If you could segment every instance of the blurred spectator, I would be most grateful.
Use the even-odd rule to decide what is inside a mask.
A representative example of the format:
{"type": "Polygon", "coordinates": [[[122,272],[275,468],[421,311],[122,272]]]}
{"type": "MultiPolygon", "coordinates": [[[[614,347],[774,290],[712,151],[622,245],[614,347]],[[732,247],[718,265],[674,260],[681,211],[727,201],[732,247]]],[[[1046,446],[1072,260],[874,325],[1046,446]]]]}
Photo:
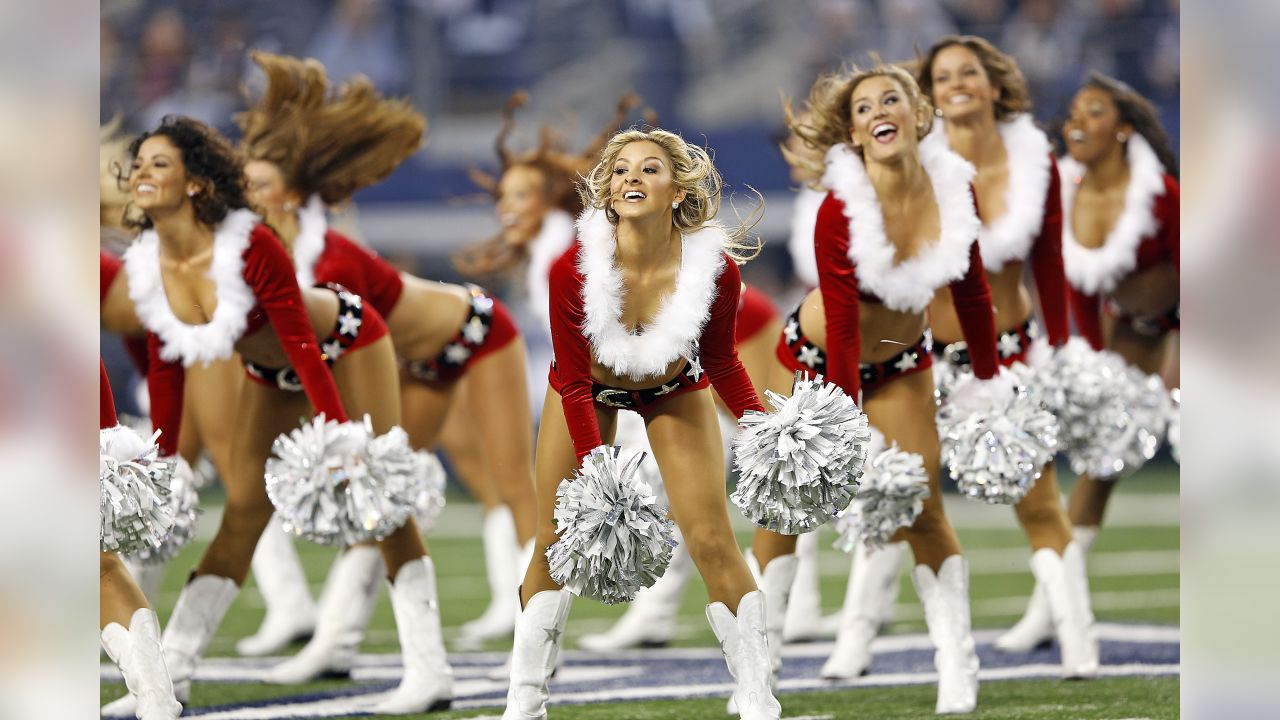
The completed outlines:
{"type": "Polygon", "coordinates": [[[878,51],[886,62],[898,62],[916,58],[917,50],[922,51],[930,46],[939,37],[953,33],[956,29],[947,13],[942,8],[937,0],[879,0],[880,17],[883,24],[881,31],[875,38],[871,47],[861,49],[878,51]]]}
{"type": "Polygon", "coordinates": [[[959,33],[980,36],[995,41],[999,36],[1002,24],[1010,12],[1011,0],[942,0],[943,4],[950,13],[959,33]]]}
{"type": "Polygon", "coordinates": [[[406,65],[393,11],[386,0],[338,0],[307,49],[307,53],[324,64],[331,78],[342,79],[359,73],[368,76],[377,88],[387,95],[401,94],[404,89],[406,65]]]}
{"type": "Polygon", "coordinates": [[[1072,97],[1083,74],[1079,66],[1085,25],[1084,20],[1061,0],[1019,0],[1016,11],[1007,24],[999,43],[1003,50],[1016,58],[1030,86],[1035,114],[1043,120],[1061,114],[1072,97]]]}

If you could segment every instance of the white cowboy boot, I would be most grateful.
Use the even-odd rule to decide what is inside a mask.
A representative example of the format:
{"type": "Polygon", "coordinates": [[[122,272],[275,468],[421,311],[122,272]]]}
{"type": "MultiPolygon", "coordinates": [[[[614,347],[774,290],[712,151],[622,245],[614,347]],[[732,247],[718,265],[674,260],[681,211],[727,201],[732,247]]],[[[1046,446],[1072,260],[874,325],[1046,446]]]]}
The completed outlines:
{"type": "Polygon", "coordinates": [[[404,675],[398,688],[369,709],[372,713],[396,715],[421,713],[449,708],[453,697],[453,673],[447,659],[442,633],[434,568],[431,558],[425,557],[404,564],[389,587],[401,647],[404,675]]]}
{"type": "Polygon", "coordinates": [[[578,641],[579,648],[594,652],[608,652],[637,647],[661,647],[670,643],[676,635],[681,598],[692,574],[693,563],[682,537],[676,529],[675,538],[678,543],[673,552],[671,561],[664,575],[648,588],[641,589],[621,618],[607,632],[584,635],[578,641]]]}
{"type": "MultiPolygon", "coordinates": [[[[1055,632],[1049,600],[1041,583],[1037,581],[1023,617],[1008,631],[997,638],[993,644],[996,649],[1004,652],[1021,653],[1028,652],[1051,641],[1055,632]]],[[[1082,558],[1087,555],[1099,530],[1096,526],[1075,526],[1073,530],[1074,540],[1080,549],[1082,558]]]]}
{"type": "Polygon", "coordinates": [[[358,545],[347,549],[336,558],[321,596],[319,618],[314,635],[304,648],[291,658],[271,668],[264,676],[264,681],[273,684],[298,684],[322,677],[349,677],[361,642],[377,602],[384,565],[380,551],[376,546],[358,545]]]}
{"type": "Polygon", "coordinates": [[[819,586],[818,551],[819,531],[801,534],[797,540],[795,554],[798,559],[795,580],[792,587],[785,614],[782,639],[787,643],[808,641],[823,637],[823,618],[819,586]]]}
{"type": "Polygon", "coordinates": [[[773,695],[771,685],[773,676],[766,624],[765,594],[756,589],[739,600],[737,617],[721,601],[707,605],[707,618],[720,643],[729,671],[736,682],[732,700],[742,720],[778,720],[781,716],[781,705],[773,695]]]}
{"type": "Polygon", "coordinates": [[[482,532],[486,574],[489,582],[490,600],[488,606],[479,617],[462,625],[459,633],[463,639],[482,640],[506,636],[513,631],[518,610],[518,602],[512,602],[525,568],[517,566],[521,549],[518,543],[512,513],[506,505],[500,505],[484,514],[482,532]]]}
{"type": "Polygon", "coordinates": [[[548,681],[556,667],[573,596],[565,590],[541,591],[531,597],[517,620],[511,657],[510,684],[502,720],[543,720],[547,717],[546,704],[549,697],[548,681]]]}
{"type": "Polygon", "coordinates": [[[253,576],[266,607],[266,613],[262,623],[256,633],[237,642],[236,649],[240,655],[254,657],[276,654],[292,643],[310,637],[315,631],[317,619],[317,607],[310,594],[307,579],[290,536],[283,530],[279,517],[274,515],[257,544],[252,561],[253,576]]]}
{"type": "Polygon", "coordinates": [[[174,720],[182,714],[182,704],[177,701],[161,647],[159,625],[155,614],[150,608],[144,607],[137,610],[130,619],[130,627],[126,629],[117,623],[110,623],[101,631],[101,641],[106,653],[119,667],[136,709],[136,716],[142,720],[174,720]]]}
{"type": "Polygon", "coordinates": [[[1031,557],[1031,567],[1038,583],[1047,597],[1055,631],[1060,646],[1063,678],[1073,679],[1094,677],[1097,673],[1099,661],[1098,643],[1094,630],[1094,620],[1090,605],[1087,574],[1083,555],[1076,542],[1068,544],[1061,556],[1049,548],[1041,548],[1031,557]]]}
{"type": "MultiPolygon", "coordinates": [[[[189,698],[191,682],[198,662],[240,589],[233,580],[215,575],[203,575],[192,578],[183,588],[162,637],[161,643],[172,683],[175,699],[185,704],[189,698]]],[[[102,707],[102,715],[135,715],[138,711],[136,698],[131,694],[102,707]]]]}
{"type": "Polygon", "coordinates": [[[953,555],[945,559],[937,575],[925,564],[918,565],[913,569],[912,578],[918,595],[923,605],[929,636],[935,647],[934,663],[939,676],[936,709],[936,714],[956,714],[972,712],[976,708],[979,662],[971,630],[967,561],[962,555],[953,555]]]}
{"type": "Polygon", "coordinates": [[[867,672],[872,662],[871,643],[884,623],[891,621],[897,597],[902,557],[907,548],[907,543],[887,543],[881,549],[870,550],[861,542],[855,546],[835,647],[820,672],[821,677],[829,679],[845,679],[857,677],[867,672]]]}
{"type": "Polygon", "coordinates": [[[143,563],[122,556],[121,558],[134,581],[145,596],[153,605],[157,596],[157,592],[166,573],[168,562],[161,562],[143,563]]]}
{"type": "MultiPolygon", "coordinates": [[[[794,584],[799,560],[795,554],[782,555],[771,560],[762,573],[752,551],[748,549],[745,554],[748,566],[757,580],[758,585],[765,598],[765,622],[770,655],[771,677],[770,687],[775,688],[782,665],[783,627],[788,605],[788,599],[794,584]]],[[[731,715],[739,714],[735,698],[730,696],[727,706],[727,712],[731,715]]]]}

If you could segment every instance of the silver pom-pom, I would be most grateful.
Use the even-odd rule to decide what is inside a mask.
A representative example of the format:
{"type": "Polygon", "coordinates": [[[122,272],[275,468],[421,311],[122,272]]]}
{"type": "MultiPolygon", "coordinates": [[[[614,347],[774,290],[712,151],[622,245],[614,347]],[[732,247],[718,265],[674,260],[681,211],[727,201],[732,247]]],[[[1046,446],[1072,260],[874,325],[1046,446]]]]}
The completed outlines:
{"type": "Polygon", "coordinates": [[[1173,459],[1176,463],[1180,464],[1180,388],[1175,388],[1170,391],[1170,398],[1168,422],[1167,437],[1173,459]]]}
{"type": "Polygon", "coordinates": [[[159,547],[174,525],[174,509],[170,501],[171,485],[176,463],[159,457],[159,449],[155,443],[158,432],[145,439],[129,427],[119,425],[100,430],[100,551],[127,554],[159,547]]]}
{"type": "Polygon", "coordinates": [[[200,511],[199,506],[198,483],[192,469],[184,459],[178,457],[170,488],[169,501],[173,509],[174,519],[173,527],[157,548],[146,547],[129,555],[130,559],[143,564],[157,564],[166,562],[172,559],[194,538],[200,511]]]}
{"type": "Polygon", "coordinates": [[[930,495],[928,478],[921,455],[900,449],[896,443],[885,449],[881,439],[864,474],[856,498],[836,517],[835,528],[840,535],[834,546],[846,552],[851,552],[859,540],[872,548],[882,547],[898,529],[913,525],[923,509],[923,500],[930,495]]]}
{"type": "Polygon", "coordinates": [[[783,534],[793,535],[815,530],[848,506],[857,489],[869,448],[870,434],[867,417],[841,389],[818,376],[808,380],[797,374],[792,396],[787,398],[766,390],[766,396],[775,409],[774,413],[746,412],[734,443],[738,482],[730,498],[755,525],[783,534]]]}
{"type": "MultiPolygon", "coordinates": [[[[977,412],[967,412],[952,402],[945,402],[937,414],[943,461],[956,481],[959,492],[964,496],[994,504],[1016,504],[1027,494],[1041,474],[1043,466],[1052,460],[1058,449],[1058,421],[1024,386],[1014,383],[1013,393],[1006,399],[997,401],[977,412]]],[[[952,395],[963,392],[963,385],[980,382],[971,375],[956,383],[952,395]]],[[[1010,382],[1017,376],[1010,373],[1010,382]]]]}
{"type": "Polygon", "coordinates": [[[367,416],[364,423],[340,423],[318,416],[297,429],[278,437],[273,444],[273,457],[267,460],[265,476],[268,494],[286,531],[322,544],[344,546],[383,539],[406,522],[419,495],[421,478],[404,430],[396,426],[385,435],[374,437],[367,416]]]}
{"type": "Polygon", "coordinates": [[[420,491],[414,504],[414,516],[420,530],[425,534],[430,531],[446,504],[445,492],[447,481],[447,475],[443,465],[434,453],[423,450],[414,451],[415,462],[420,481],[420,491]]]}
{"type": "Polygon", "coordinates": [[[644,458],[644,453],[624,453],[622,448],[601,446],[591,451],[573,477],[560,482],[554,514],[559,539],[546,550],[551,577],[573,594],[611,604],[631,601],[641,588],[652,586],[664,573],[670,562],[673,548],[677,545],[666,509],[657,503],[649,486],[637,476],[637,468],[644,458]]]}

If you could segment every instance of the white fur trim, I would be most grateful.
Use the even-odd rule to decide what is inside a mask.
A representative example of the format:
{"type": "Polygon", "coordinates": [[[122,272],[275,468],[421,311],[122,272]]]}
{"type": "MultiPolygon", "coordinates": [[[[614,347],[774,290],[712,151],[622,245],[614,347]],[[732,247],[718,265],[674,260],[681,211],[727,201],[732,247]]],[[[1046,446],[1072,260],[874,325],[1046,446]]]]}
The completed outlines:
{"type": "Polygon", "coordinates": [[[1158,228],[1153,208],[1156,198],[1163,194],[1165,169],[1148,143],[1140,134],[1134,133],[1128,140],[1126,153],[1130,174],[1123,210],[1101,246],[1096,248],[1087,248],[1077,243],[1072,226],[1073,205],[1078,186],[1085,173],[1085,167],[1068,156],[1059,161],[1063,217],[1062,239],[1065,274],[1074,288],[1087,294],[1111,291],[1136,265],[1138,247],[1143,239],[1154,234],[1158,228]]]}
{"type": "Polygon", "coordinates": [[[803,187],[796,195],[793,206],[788,247],[796,277],[808,287],[815,287],[819,285],[814,238],[818,211],[826,195],[825,191],[818,191],[803,187]]]}
{"type": "Polygon", "coordinates": [[[553,209],[544,216],[539,231],[529,246],[529,261],[526,271],[526,285],[529,305],[534,315],[540,319],[549,333],[550,325],[549,294],[549,274],[551,265],[571,246],[576,230],[572,216],[563,210],[553,209]]]}
{"type": "Polygon", "coordinates": [[[298,212],[299,234],[294,240],[292,252],[296,275],[300,287],[305,288],[313,287],[316,283],[315,267],[325,248],[325,236],[327,232],[327,222],[325,207],[319,195],[312,195],[307,202],[298,212]]]}
{"type": "MultiPolygon", "coordinates": [[[[985,221],[978,237],[985,270],[997,273],[1008,262],[1026,260],[1043,223],[1044,205],[1050,181],[1050,142],[1043,132],[1037,128],[1029,114],[1019,114],[1012,119],[997,124],[1006,153],[1008,175],[1005,193],[1005,213],[993,221],[985,221]]],[[[921,142],[922,146],[935,144],[950,148],[943,120],[935,120],[933,131],[921,142]]]]}
{"type": "Polygon", "coordinates": [[[940,146],[919,146],[920,160],[932,184],[938,208],[941,232],[936,242],[919,250],[915,256],[895,264],[896,247],[887,239],[880,203],[861,158],[846,144],[837,144],[826,155],[827,169],[822,181],[844,204],[844,211],[849,223],[850,240],[849,257],[854,264],[860,288],[879,297],[888,308],[902,312],[921,312],[928,306],[938,288],[964,276],[968,268],[970,247],[976,240],[981,227],[971,195],[970,184],[975,173],[974,167],[958,155],[940,146]]]}
{"type": "Polygon", "coordinates": [[[247,317],[257,301],[243,277],[244,253],[249,244],[250,234],[261,220],[250,211],[241,209],[229,213],[215,231],[213,256],[209,276],[215,282],[217,302],[212,318],[207,324],[191,325],[179,320],[172,311],[164,287],[159,258],[159,239],[155,230],[148,230],[125,252],[124,261],[129,280],[129,292],[139,317],[147,329],[158,336],[162,344],[160,355],[164,361],[181,361],[185,367],[231,357],[235,343],[242,335],[247,325],[247,317]]]}
{"type": "Polygon", "coordinates": [[[585,316],[583,331],[590,343],[595,359],[618,375],[639,381],[658,376],[680,357],[693,358],[716,294],[718,278],[725,268],[724,247],[726,232],[717,224],[709,224],[694,232],[683,234],[682,257],[674,291],[663,300],[651,323],[639,334],[627,331],[620,322],[624,304],[622,277],[614,261],[617,243],[615,228],[601,212],[588,208],[577,221],[580,246],[577,262],[579,271],[584,277],[582,292],[585,316]]]}

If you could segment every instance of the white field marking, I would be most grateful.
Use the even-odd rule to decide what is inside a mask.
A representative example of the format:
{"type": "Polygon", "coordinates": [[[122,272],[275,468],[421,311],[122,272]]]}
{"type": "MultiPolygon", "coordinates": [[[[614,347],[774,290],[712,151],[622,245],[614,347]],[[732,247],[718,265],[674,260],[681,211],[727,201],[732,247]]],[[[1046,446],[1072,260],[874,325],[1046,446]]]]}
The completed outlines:
{"type": "MultiPolygon", "coordinates": [[[[1088,558],[1088,570],[1091,577],[1139,576],[1143,575],[1176,574],[1180,572],[1180,550],[1148,550],[1144,551],[1129,551],[1093,552],[1088,558]]],[[[1010,547],[1006,548],[965,550],[964,555],[968,560],[970,575],[1030,574],[1029,563],[1032,555],[1027,547],[1010,547]]],[[[840,553],[824,552],[819,555],[819,571],[821,575],[847,577],[851,566],[850,556],[840,553]]],[[[903,561],[904,571],[911,561],[907,558],[903,561]]]]}

